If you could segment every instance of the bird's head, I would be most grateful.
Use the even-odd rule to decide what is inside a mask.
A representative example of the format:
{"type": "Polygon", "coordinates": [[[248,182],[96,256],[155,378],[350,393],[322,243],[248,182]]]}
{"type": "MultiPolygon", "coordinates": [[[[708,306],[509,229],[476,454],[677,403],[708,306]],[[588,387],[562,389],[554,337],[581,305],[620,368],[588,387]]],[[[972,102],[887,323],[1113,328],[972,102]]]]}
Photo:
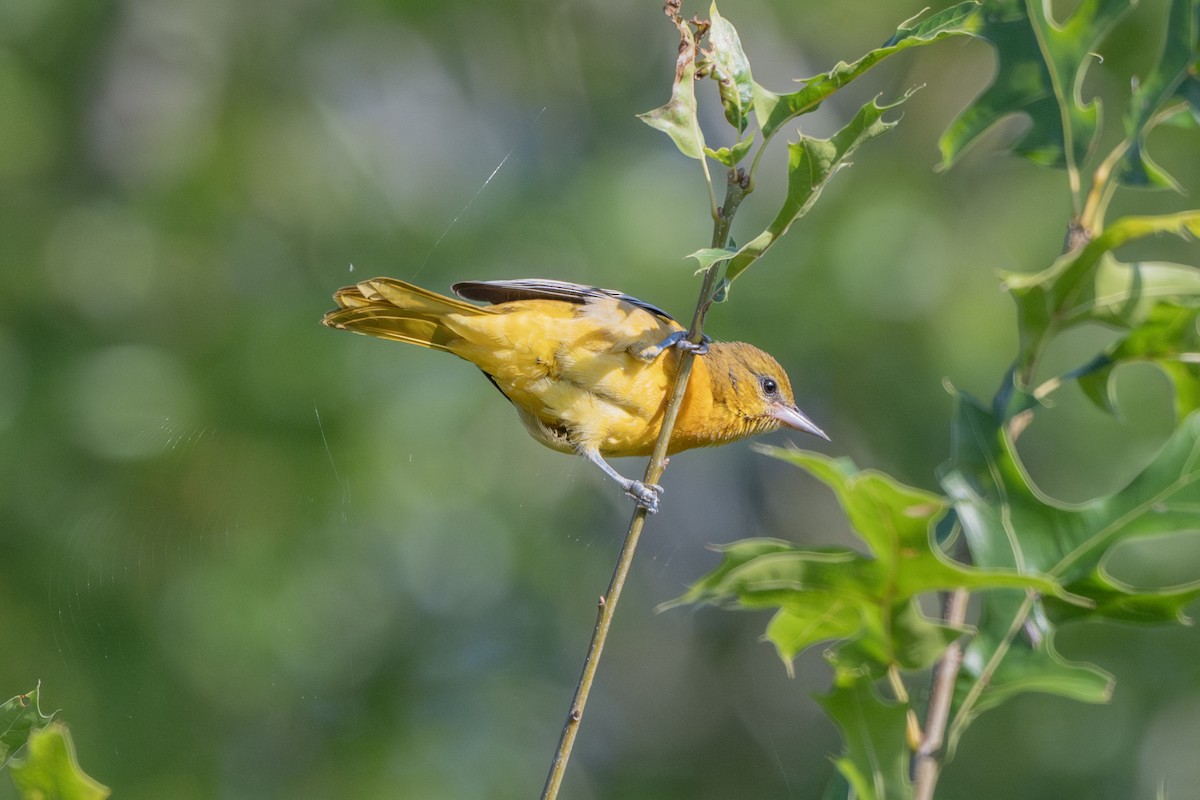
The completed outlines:
{"type": "Polygon", "coordinates": [[[745,343],[734,342],[714,344],[706,357],[714,388],[714,394],[742,419],[748,434],[773,430],[782,426],[809,433],[827,440],[830,438],[796,406],[789,378],[781,366],[773,357],[756,347],[745,343]]]}

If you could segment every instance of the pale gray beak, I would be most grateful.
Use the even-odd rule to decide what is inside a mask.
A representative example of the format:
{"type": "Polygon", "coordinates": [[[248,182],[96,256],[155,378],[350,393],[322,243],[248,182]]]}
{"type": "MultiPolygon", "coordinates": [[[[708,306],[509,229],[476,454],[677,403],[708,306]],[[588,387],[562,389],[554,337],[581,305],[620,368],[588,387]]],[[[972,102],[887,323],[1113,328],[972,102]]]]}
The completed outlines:
{"type": "Polygon", "coordinates": [[[771,406],[770,416],[789,428],[809,433],[829,441],[829,437],[801,411],[797,407],[785,405],[781,403],[776,403],[771,406]]]}

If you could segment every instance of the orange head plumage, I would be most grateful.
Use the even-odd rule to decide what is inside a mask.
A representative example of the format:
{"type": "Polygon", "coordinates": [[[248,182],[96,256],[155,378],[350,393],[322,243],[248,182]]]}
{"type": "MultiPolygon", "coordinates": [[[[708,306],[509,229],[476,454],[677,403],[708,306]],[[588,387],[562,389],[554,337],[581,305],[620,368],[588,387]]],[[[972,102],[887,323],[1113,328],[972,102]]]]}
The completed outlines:
{"type": "Polygon", "coordinates": [[[771,356],[755,346],[741,342],[718,342],[710,345],[708,352],[697,360],[671,444],[672,452],[694,447],[721,444],[787,427],[827,438],[823,431],[796,407],[790,380],[781,365],[771,356]]]}

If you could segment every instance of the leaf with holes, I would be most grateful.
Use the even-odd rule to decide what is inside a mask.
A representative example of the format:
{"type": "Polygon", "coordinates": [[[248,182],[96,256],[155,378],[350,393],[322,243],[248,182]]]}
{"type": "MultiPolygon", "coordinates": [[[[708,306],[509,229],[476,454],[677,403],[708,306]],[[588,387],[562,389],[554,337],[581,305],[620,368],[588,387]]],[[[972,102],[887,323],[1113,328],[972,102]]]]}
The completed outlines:
{"type": "Polygon", "coordinates": [[[721,547],[722,563],[671,605],[705,602],[739,607],[777,609],[766,632],[787,666],[801,650],[822,642],[837,641],[829,656],[839,669],[877,675],[891,665],[914,669],[929,666],[962,631],[927,619],[916,606],[917,595],[959,587],[980,590],[1001,587],[1030,589],[1070,599],[1052,580],[1007,570],[983,570],[953,562],[934,545],[931,531],[947,510],[943,498],[901,484],[880,472],[859,470],[849,461],[798,450],[764,449],[766,453],[799,466],[834,489],[856,533],[868,544],[869,556],[847,548],[802,549],[778,539],[750,539],[721,547]]]}
{"type": "Polygon", "coordinates": [[[1117,168],[1118,179],[1125,185],[1182,190],[1176,180],[1154,162],[1146,152],[1146,137],[1158,125],[1189,112],[1200,114],[1200,13],[1200,0],[1172,0],[1168,14],[1166,40],[1157,62],[1136,84],[1124,122],[1128,146],[1117,168]]]}
{"type": "Polygon", "coordinates": [[[1002,119],[1013,114],[1024,114],[1030,118],[1031,126],[1012,146],[1017,153],[1044,165],[1060,167],[1083,162],[1095,141],[1100,111],[1098,101],[1083,102],[1079,91],[1096,48],[1112,27],[1133,5],[1126,0],[1084,0],[1061,26],[1049,17],[1050,4],[1020,0],[994,0],[985,4],[974,33],[994,46],[998,62],[994,82],[953,121],[940,140],[943,167],[951,166],[967,146],[1002,119]]]}
{"type": "MultiPolygon", "coordinates": [[[[1155,362],[1170,377],[1175,390],[1176,416],[1180,419],[1200,407],[1200,332],[1197,328],[1197,317],[1200,313],[1200,292],[1190,306],[1167,302],[1154,304],[1142,322],[1089,364],[1072,374],[1085,394],[1099,407],[1116,415],[1113,373],[1119,365],[1139,361],[1155,362]]],[[[1200,281],[1200,272],[1187,270],[1200,281]]]]}
{"type": "Polygon", "coordinates": [[[1107,703],[1111,698],[1115,681],[1109,673],[1095,665],[1070,661],[1060,654],[1054,644],[1054,631],[1034,599],[1021,592],[997,591],[981,596],[977,629],[964,649],[962,664],[955,687],[954,703],[955,715],[948,731],[947,750],[952,755],[964,730],[982,713],[1022,694],[1034,692],[1059,696],[1085,703],[1107,703]],[[1018,631],[1013,631],[1014,620],[1026,614],[1031,615],[1018,631]]]}
{"type": "Polygon", "coordinates": [[[955,509],[974,562],[983,568],[1053,576],[1071,593],[1093,601],[1090,608],[1076,604],[1068,608],[1052,597],[1043,601],[1031,594],[998,592],[984,598],[979,633],[967,646],[959,691],[968,708],[960,712],[964,720],[1016,694],[1030,690],[1047,691],[1096,702],[1106,700],[1112,684],[1106,673],[1092,666],[1068,664],[1053,648],[1054,623],[1072,619],[1115,619],[1127,622],[1183,622],[1182,608],[1200,595],[1200,581],[1171,587],[1134,587],[1113,579],[1105,567],[1114,547],[1124,541],[1200,529],[1200,413],[1185,419],[1154,460],[1124,490],[1069,508],[1044,496],[1029,482],[1000,418],[970,398],[960,394],[953,430],[952,458],[940,480],[955,509]]]}
{"type": "MultiPolygon", "coordinates": [[[[1073,609],[1072,616],[1107,616],[1113,611],[1112,594],[1126,594],[1136,604],[1138,592],[1111,580],[1103,565],[1112,548],[1121,541],[1200,529],[1200,414],[1193,414],[1183,421],[1157,456],[1124,490],[1079,505],[1065,506],[1045,497],[1031,484],[1000,421],[989,411],[966,395],[960,395],[953,431],[953,462],[942,476],[942,484],[956,511],[976,564],[989,569],[1011,568],[1023,573],[1053,575],[1072,593],[1098,601],[1093,610],[1073,609]]],[[[1200,581],[1172,590],[1180,601],[1200,595],[1200,581]]],[[[1180,620],[1179,605],[1154,620],[1168,623],[1180,620]]],[[[1162,591],[1156,588],[1146,600],[1159,606],[1162,591]]]]}

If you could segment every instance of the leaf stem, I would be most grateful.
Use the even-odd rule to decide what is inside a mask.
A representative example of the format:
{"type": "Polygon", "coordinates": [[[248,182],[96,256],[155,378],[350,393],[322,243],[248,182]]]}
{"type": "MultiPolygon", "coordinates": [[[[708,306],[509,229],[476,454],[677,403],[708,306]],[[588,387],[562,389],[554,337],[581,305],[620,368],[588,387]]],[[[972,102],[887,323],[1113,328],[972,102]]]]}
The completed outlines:
{"type": "Polygon", "coordinates": [[[1126,152],[1131,142],[1127,139],[1116,146],[1098,166],[1093,174],[1091,185],[1077,224],[1086,238],[1084,244],[1102,230],[1104,215],[1118,182],[1112,179],[1112,172],[1126,152]]]}
{"type": "MultiPolygon", "coordinates": [[[[555,800],[560,789],[611,624],[645,523],[647,511],[638,505],[634,511],[606,593],[600,597],[597,618],[579,679],[542,794],[542,800],[555,800]]],[[[686,389],[695,356],[691,349],[680,352],[677,371],[664,414],[659,435],[647,466],[643,482],[647,484],[657,484],[665,470],[669,443],[686,389]]],[[[729,170],[724,204],[714,215],[712,247],[723,248],[727,245],[733,216],[750,188],[749,180],[743,170],[729,170]]],[[[704,319],[714,300],[718,277],[723,268],[723,262],[717,262],[706,271],[687,338],[696,345],[702,341],[704,319]]]]}
{"type": "Polygon", "coordinates": [[[1064,86],[1052,55],[1052,46],[1047,40],[1043,26],[1048,27],[1054,26],[1050,4],[1034,0],[1025,0],[1026,12],[1036,39],[1058,106],[1062,125],[1064,165],[1067,174],[1073,212],[1076,218],[1080,217],[1081,209],[1080,192],[1081,188],[1080,167],[1076,158],[1073,124],[1069,109],[1077,91],[1076,86],[1064,86]]]}
{"type": "Polygon", "coordinates": [[[1036,595],[1029,591],[1018,609],[1003,638],[997,645],[995,651],[984,667],[959,707],[949,727],[949,738],[952,743],[957,741],[963,730],[972,718],[971,713],[980,696],[990,683],[993,675],[1007,654],[1013,640],[1024,626],[1033,607],[1036,595]]]}
{"type": "Polygon", "coordinates": [[[897,665],[893,662],[887,669],[887,678],[895,698],[901,705],[908,706],[906,717],[906,739],[910,749],[916,750],[922,739],[919,720],[911,707],[910,698],[897,665]]]}
{"type": "MultiPolygon", "coordinates": [[[[914,784],[913,800],[932,800],[940,772],[943,747],[955,686],[962,662],[963,650],[961,641],[957,640],[949,645],[935,669],[931,694],[926,716],[924,735],[915,755],[913,768],[914,784]]],[[[966,589],[953,590],[946,598],[943,617],[946,623],[960,628],[965,621],[969,595],[966,589]]]]}
{"type": "Polygon", "coordinates": [[[702,156],[700,160],[704,176],[710,204],[711,213],[715,224],[719,222],[721,214],[721,210],[717,205],[711,174],[707,163],[708,159],[702,156]]]}

